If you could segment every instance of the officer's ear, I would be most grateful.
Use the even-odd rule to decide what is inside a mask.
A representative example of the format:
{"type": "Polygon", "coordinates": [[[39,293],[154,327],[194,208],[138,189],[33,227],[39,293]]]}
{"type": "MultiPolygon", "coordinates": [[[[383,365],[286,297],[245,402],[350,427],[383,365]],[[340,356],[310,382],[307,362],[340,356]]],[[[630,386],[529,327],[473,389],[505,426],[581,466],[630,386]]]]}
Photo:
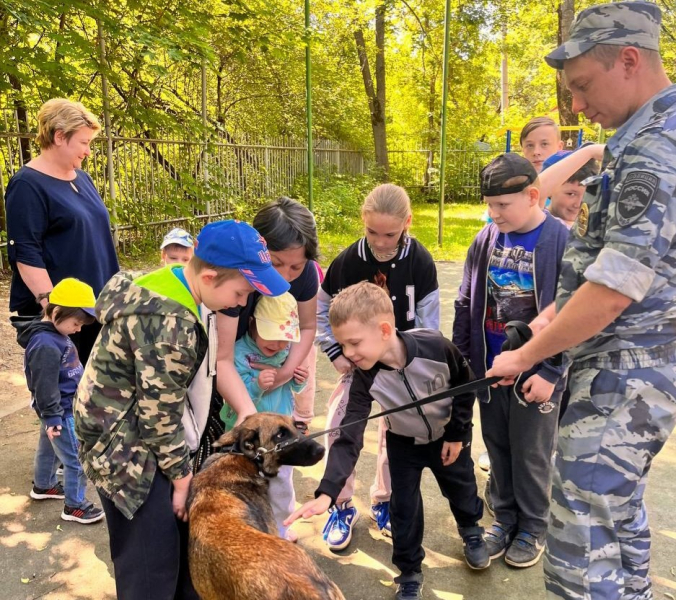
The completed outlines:
{"type": "Polygon", "coordinates": [[[628,46],[622,48],[619,52],[616,61],[616,65],[619,61],[621,65],[626,78],[630,78],[635,74],[640,63],[645,65],[646,59],[641,53],[639,49],[635,47],[628,46]]]}

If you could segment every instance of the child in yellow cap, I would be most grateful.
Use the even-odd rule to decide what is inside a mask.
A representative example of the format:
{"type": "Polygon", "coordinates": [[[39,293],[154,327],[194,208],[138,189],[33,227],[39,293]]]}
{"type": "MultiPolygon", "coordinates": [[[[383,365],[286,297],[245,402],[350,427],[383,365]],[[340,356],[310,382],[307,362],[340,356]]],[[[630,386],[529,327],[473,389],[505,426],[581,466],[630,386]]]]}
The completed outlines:
{"type": "MultiPolygon", "coordinates": [[[[305,386],[309,370],[302,366],[296,368],[292,380],[271,390],[274,383],[276,369],[282,366],[288,356],[291,343],[299,343],[300,337],[298,307],[295,298],[288,292],[276,297],[261,297],[257,303],[248,333],[235,343],[235,366],[259,412],[270,412],[293,416],[293,392],[300,392],[305,386]],[[253,369],[253,364],[270,366],[263,370],[253,369]]],[[[298,536],[282,524],[295,508],[295,494],[292,480],[293,466],[282,466],[277,477],[270,480],[269,495],[280,536],[295,542],[298,536]]],[[[227,405],[224,420],[226,430],[233,428],[237,419],[237,413],[227,405]]]]}
{"type": "Polygon", "coordinates": [[[73,415],[73,397],[83,373],[77,350],[69,336],[79,332],[82,326],[94,323],[95,295],[90,286],[76,279],[66,278],[57,284],[50,293],[41,295],[38,299],[47,298],[48,302],[40,319],[14,317],[12,321],[17,330],[18,343],[25,349],[25,375],[31,395],[31,403],[41,422],[40,435],[34,463],[34,480],[30,495],[34,500],[66,499],[61,516],[63,520],[87,524],[100,521],[104,516],[102,509],[94,505],[85,498],[87,479],[78,458],[73,415]],[[57,481],[56,470],[59,463],[63,464],[63,486],[57,481]]]}

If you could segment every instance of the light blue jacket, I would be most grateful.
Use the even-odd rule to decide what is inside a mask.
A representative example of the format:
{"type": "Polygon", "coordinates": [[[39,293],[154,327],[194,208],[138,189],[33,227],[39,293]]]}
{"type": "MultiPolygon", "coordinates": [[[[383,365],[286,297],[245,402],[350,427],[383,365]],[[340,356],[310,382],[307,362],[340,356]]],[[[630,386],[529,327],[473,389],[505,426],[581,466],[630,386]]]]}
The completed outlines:
{"type": "MultiPolygon", "coordinates": [[[[290,353],[287,348],[271,357],[263,356],[251,336],[247,333],[235,343],[235,368],[242,379],[258,412],[271,412],[291,416],[293,411],[293,392],[299,392],[305,387],[305,383],[299,384],[293,379],[279,387],[267,392],[263,391],[258,384],[258,378],[260,371],[251,367],[251,363],[260,363],[275,368],[281,367],[290,353]]],[[[237,418],[236,412],[230,407],[226,405],[223,418],[226,430],[232,429],[237,418]]]]}

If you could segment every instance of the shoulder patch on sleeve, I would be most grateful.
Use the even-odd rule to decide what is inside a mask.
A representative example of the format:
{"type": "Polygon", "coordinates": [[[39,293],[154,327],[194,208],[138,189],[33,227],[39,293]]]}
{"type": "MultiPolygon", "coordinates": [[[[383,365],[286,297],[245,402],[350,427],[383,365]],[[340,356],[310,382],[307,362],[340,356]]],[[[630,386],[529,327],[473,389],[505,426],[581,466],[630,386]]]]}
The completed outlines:
{"type": "Polygon", "coordinates": [[[617,220],[620,226],[624,227],[630,225],[638,220],[646,211],[655,197],[659,185],[660,179],[655,174],[645,171],[635,171],[628,174],[624,180],[617,202],[617,220]]]}

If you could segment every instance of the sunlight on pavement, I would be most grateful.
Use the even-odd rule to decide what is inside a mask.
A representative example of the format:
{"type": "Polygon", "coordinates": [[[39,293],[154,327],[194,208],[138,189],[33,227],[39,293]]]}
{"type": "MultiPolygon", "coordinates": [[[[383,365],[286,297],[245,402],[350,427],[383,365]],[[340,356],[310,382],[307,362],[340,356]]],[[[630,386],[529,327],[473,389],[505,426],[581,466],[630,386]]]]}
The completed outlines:
{"type": "Polygon", "coordinates": [[[0,496],[0,515],[7,515],[21,513],[25,512],[25,510],[29,502],[29,497],[25,495],[17,495],[9,493],[2,493],[0,496]]]}
{"type": "Polygon", "coordinates": [[[446,592],[437,590],[432,590],[432,592],[438,599],[443,600],[463,600],[464,596],[462,594],[458,594],[450,592],[446,592]]]}
{"type": "Polygon", "coordinates": [[[87,598],[98,600],[110,598],[115,589],[114,579],[109,575],[107,564],[97,557],[94,545],[79,539],[68,539],[52,549],[49,556],[55,559],[59,565],[59,569],[52,578],[56,584],[60,583],[59,594],[72,598],[77,597],[83,588],[87,590],[87,598]]]}
{"type": "Polygon", "coordinates": [[[676,590],[676,582],[670,580],[659,576],[650,575],[653,582],[673,590],[676,590]]]}
{"type": "Polygon", "coordinates": [[[465,568],[466,564],[464,560],[459,560],[442,554],[431,550],[425,547],[426,556],[423,562],[423,564],[430,568],[443,568],[453,566],[460,566],[465,568]]]}
{"type": "Polygon", "coordinates": [[[26,532],[24,527],[17,523],[12,523],[5,528],[9,531],[12,531],[11,535],[5,535],[0,538],[0,544],[8,548],[15,548],[20,544],[25,544],[28,550],[40,552],[46,548],[52,538],[52,534],[47,532],[40,532],[32,533],[26,532]]]}

